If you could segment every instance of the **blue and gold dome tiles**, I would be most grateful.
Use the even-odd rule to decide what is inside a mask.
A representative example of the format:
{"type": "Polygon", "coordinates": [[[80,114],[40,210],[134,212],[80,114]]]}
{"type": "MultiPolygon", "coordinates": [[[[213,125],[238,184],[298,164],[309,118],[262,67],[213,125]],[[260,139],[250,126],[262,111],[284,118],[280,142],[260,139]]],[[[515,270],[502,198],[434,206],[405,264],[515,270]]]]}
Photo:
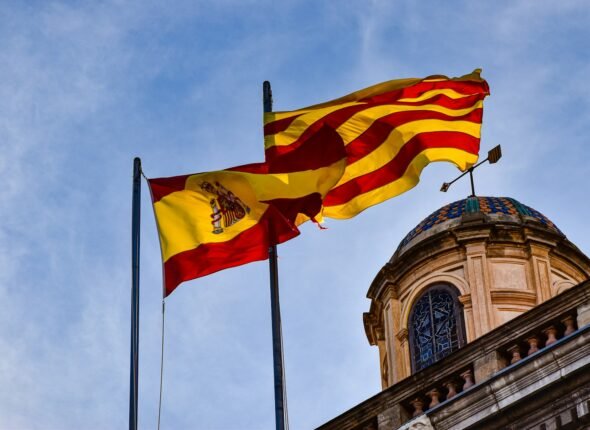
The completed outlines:
{"type": "Polygon", "coordinates": [[[542,224],[546,227],[560,234],[563,234],[552,221],[538,211],[523,204],[512,198],[504,197],[470,197],[449,204],[437,210],[427,217],[405,236],[398,248],[402,248],[419,235],[444,222],[460,218],[465,214],[472,214],[481,213],[493,217],[498,217],[506,221],[522,222],[528,218],[534,219],[542,224]]]}

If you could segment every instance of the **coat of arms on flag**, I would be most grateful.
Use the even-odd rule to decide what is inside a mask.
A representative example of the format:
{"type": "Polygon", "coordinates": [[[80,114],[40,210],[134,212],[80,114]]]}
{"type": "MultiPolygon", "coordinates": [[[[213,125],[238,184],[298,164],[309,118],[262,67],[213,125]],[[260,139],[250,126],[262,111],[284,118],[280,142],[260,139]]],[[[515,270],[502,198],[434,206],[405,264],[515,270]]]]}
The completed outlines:
{"type": "Polygon", "coordinates": [[[210,199],[210,203],[212,211],[211,215],[213,228],[213,233],[218,234],[223,233],[224,229],[235,224],[246,216],[250,212],[250,208],[245,204],[232,192],[218,182],[214,184],[205,181],[200,185],[202,190],[217,196],[210,199]]]}

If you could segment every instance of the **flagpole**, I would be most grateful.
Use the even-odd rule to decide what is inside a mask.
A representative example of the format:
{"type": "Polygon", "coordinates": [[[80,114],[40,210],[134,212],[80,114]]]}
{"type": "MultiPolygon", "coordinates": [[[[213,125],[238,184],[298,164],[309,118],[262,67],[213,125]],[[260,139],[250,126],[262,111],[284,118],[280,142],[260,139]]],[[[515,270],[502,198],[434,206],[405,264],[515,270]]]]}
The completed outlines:
{"type": "Polygon", "coordinates": [[[132,273],[131,296],[131,330],[130,353],[130,387],[129,410],[129,430],[137,430],[138,420],[138,358],[139,336],[139,290],[140,224],[141,168],[141,160],[137,156],[134,160],[133,179],[132,210],[132,273]]]}
{"type": "MultiPolygon", "coordinates": [[[[285,430],[284,382],[283,355],[279,296],[277,248],[276,245],[271,245],[269,249],[270,286],[271,302],[272,335],[273,347],[274,379],[275,407],[275,412],[276,430],[285,430]]],[[[273,103],[270,82],[264,80],[263,87],[263,102],[264,112],[271,112],[273,103]]]]}

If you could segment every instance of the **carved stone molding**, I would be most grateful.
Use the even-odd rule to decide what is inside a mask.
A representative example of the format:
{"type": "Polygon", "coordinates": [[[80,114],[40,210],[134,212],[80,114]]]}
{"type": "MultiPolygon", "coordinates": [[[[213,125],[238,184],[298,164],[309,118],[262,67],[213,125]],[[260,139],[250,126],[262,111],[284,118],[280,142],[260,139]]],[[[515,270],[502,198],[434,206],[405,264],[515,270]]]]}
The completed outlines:
{"type": "Polygon", "coordinates": [[[492,290],[491,293],[492,302],[495,304],[499,304],[520,305],[530,307],[535,306],[537,302],[537,296],[535,292],[524,291],[514,290],[492,290]]]}
{"type": "Polygon", "coordinates": [[[459,302],[466,308],[471,308],[472,306],[472,301],[471,294],[463,294],[458,297],[459,302]]]}

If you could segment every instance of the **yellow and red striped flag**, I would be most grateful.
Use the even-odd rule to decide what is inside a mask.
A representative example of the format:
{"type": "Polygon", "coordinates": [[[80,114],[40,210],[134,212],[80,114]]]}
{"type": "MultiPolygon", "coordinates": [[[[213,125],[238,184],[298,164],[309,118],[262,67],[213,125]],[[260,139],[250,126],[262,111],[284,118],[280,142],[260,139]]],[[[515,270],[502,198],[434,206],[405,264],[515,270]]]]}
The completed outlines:
{"type": "Polygon", "coordinates": [[[298,217],[314,218],[321,210],[322,199],[341,177],[345,167],[344,150],[341,139],[334,131],[324,128],[318,135],[327,146],[319,154],[313,139],[296,150],[272,162],[246,165],[219,171],[148,180],[159,234],[164,270],[164,296],[169,295],[180,283],[232,267],[268,258],[268,246],[284,242],[298,235],[299,231],[296,226],[298,217]]]}
{"type": "Polygon", "coordinates": [[[345,146],[347,166],[341,179],[323,200],[323,215],[332,218],[351,218],[367,208],[409,190],[418,183],[421,171],[428,163],[436,161],[449,161],[464,171],[477,162],[479,147],[484,98],[490,93],[487,82],[481,78],[479,69],[470,74],[457,78],[434,75],[423,79],[404,79],[388,81],[353,93],[335,100],[294,111],[264,113],[265,159],[270,162],[285,156],[311,140],[318,141],[316,134],[327,127],[337,132],[345,146]]]}

